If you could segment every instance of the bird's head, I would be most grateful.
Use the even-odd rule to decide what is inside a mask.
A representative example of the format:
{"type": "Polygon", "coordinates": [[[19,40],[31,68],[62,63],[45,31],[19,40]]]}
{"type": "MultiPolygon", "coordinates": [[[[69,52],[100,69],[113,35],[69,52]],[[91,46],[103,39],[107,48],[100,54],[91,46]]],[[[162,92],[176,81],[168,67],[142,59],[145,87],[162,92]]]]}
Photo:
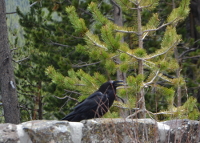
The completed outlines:
{"type": "Polygon", "coordinates": [[[124,86],[126,84],[122,83],[125,81],[121,80],[116,80],[118,81],[110,81],[110,82],[114,88],[116,88],[120,86],[124,86]]]}
{"type": "Polygon", "coordinates": [[[122,80],[112,81],[113,80],[109,81],[101,85],[99,89],[100,92],[105,93],[109,90],[114,90],[116,93],[116,88],[120,86],[124,86],[124,85],[122,80]]]}

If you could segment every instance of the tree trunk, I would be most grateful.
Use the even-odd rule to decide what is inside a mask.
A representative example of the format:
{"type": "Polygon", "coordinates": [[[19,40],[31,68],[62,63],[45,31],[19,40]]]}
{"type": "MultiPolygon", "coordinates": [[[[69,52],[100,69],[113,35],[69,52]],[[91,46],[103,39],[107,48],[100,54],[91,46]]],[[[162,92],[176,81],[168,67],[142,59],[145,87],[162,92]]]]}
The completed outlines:
{"type": "Polygon", "coordinates": [[[37,84],[38,91],[36,92],[35,99],[35,104],[34,102],[35,106],[34,104],[33,115],[33,120],[38,120],[36,119],[42,120],[43,118],[43,108],[42,97],[41,93],[42,83],[40,80],[37,84]]]}
{"type": "Polygon", "coordinates": [[[4,0],[0,0],[0,74],[1,72],[0,79],[0,84],[2,100],[3,105],[5,122],[7,123],[11,123],[16,124],[20,123],[20,115],[18,103],[17,96],[15,81],[14,76],[14,72],[12,64],[11,52],[8,45],[8,37],[6,21],[6,13],[5,2],[4,0]]]}
{"type": "MultiPolygon", "coordinates": [[[[175,49],[174,47],[174,52],[175,58],[179,65],[179,67],[176,71],[176,77],[179,78],[180,78],[181,66],[179,60],[179,55],[177,47],[175,49]]],[[[181,86],[178,85],[177,89],[176,93],[177,91],[177,106],[181,106],[182,105],[181,98],[182,100],[181,86]]],[[[175,1],[176,0],[172,0],[172,8],[175,9],[176,8],[175,1]]]]}
{"type": "MultiPolygon", "coordinates": [[[[195,48],[200,49],[199,45],[200,33],[199,29],[200,25],[200,1],[198,0],[191,0],[190,5],[189,23],[190,24],[187,24],[190,26],[186,28],[188,28],[187,31],[190,37],[188,38],[193,38],[195,42],[194,41],[194,45],[190,48],[195,48]]],[[[197,69],[190,68],[189,73],[190,73],[189,78],[195,82],[198,83],[198,79],[195,74],[197,71],[195,70],[198,70],[198,66],[196,67],[197,69]]],[[[198,85],[198,91],[196,95],[195,96],[196,90],[195,92],[196,88],[190,89],[193,94],[194,97],[197,97],[197,102],[200,103],[200,88],[198,85]]],[[[198,59],[191,59],[191,63],[194,64],[198,63],[198,59]]],[[[199,109],[200,111],[200,107],[199,105],[199,109]]]]}
{"type": "MultiPolygon", "coordinates": [[[[137,107],[141,110],[143,111],[138,114],[138,118],[146,118],[146,113],[145,96],[144,89],[143,87],[137,97],[137,107]]],[[[139,48],[142,48],[143,50],[143,46],[142,31],[142,24],[141,13],[141,9],[139,3],[139,1],[137,1],[137,14],[138,30],[138,38],[139,48]]],[[[143,68],[143,62],[142,60],[138,60],[138,74],[142,75],[142,76],[144,75],[143,68]]]]}
{"type": "MultiPolygon", "coordinates": [[[[113,6],[114,12],[113,10],[114,23],[119,26],[123,26],[122,11],[120,7],[118,6],[114,0],[112,0],[113,6]]],[[[126,82],[126,73],[121,71],[118,69],[117,72],[117,80],[124,80],[122,81],[126,82]]],[[[120,116],[124,118],[125,118],[129,115],[127,110],[125,110],[121,109],[120,112],[120,116]]],[[[119,58],[118,57],[115,59],[117,63],[120,63],[121,62],[119,58]]],[[[124,38],[123,39],[122,37],[121,42],[124,42],[124,38]]],[[[126,102],[127,100],[127,98],[123,100],[126,102]]]]}
{"type": "Polygon", "coordinates": [[[198,29],[197,28],[199,25],[200,27],[200,1],[198,0],[191,0],[190,9],[191,7],[190,16],[190,32],[192,39],[193,37],[195,41],[200,39],[200,33],[198,29]]]}
{"type": "MultiPolygon", "coordinates": [[[[119,26],[123,26],[122,11],[120,7],[118,6],[114,0],[112,0],[114,10],[113,14],[114,18],[114,23],[119,26]]],[[[123,80],[125,83],[126,79],[126,73],[122,72],[118,69],[117,72],[117,80],[123,80]]],[[[118,58],[116,58],[117,63],[120,63],[120,59],[118,58]]],[[[122,37],[121,42],[124,42],[124,38],[123,39],[122,37]]]]}

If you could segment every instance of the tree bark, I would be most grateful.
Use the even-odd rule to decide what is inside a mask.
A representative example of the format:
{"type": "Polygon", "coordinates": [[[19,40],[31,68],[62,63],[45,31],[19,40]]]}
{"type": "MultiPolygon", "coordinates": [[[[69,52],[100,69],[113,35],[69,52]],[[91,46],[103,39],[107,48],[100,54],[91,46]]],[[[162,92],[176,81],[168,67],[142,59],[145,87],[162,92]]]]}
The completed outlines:
{"type": "Polygon", "coordinates": [[[190,16],[190,34],[192,38],[194,38],[195,41],[199,39],[200,39],[200,33],[197,28],[199,25],[200,27],[200,1],[198,0],[191,0],[190,9],[191,7],[190,16]]]}
{"type": "Polygon", "coordinates": [[[8,41],[8,37],[6,19],[6,13],[5,2],[4,0],[0,0],[0,75],[0,84],[2,100],[4,113],[5,122],[7,123],[11,123],[16,124],[20,123],[20,113],[18,103],[16,88],[14,76],[14,72],[12,64],[11,52],[9,48],[8,41]]]}
{"type": "MultiPolygon", "coordinates": [[[[180,78],[181,66],[179,60],[179,55],[177,47],[175,49],[174,47],[174,52],[175,58],[179,65],[179,67],[176,71],[176,77],[179,78],[180,78]]],[[[181,106],[182,104],[181,100],[182,100],[181,86],[178,85],[177,89],[176,93],[177,91],[177,106],[181,106]]],[[[176,8],[175,1],[176,0],[172,0],[172,8],[175,9],[176,8]]]]}
{"type": "MultiPolygon", "coordinates": [[[[114,18],[114,23],[119,26],[123,26],[122,11],[120,7],[116,4],[115,0],[112,0],[114,10],[113,14],[114,18]]],[[[123,80],[125,83],[126,79],[126,73],[123,72],[118,69],[117,72],[117,80],[123,80]]],[[[120,63],[121,62],[119,58],[114,59],[118,62],[116,63],[120,63]]],[[[123,39],[122,37],[121,42],[124,42],[124,38],[123,39]]]]}
{"type": "MultiPolygon", "coordinates": [[[[116,2],[114,1],[116,0],[112,0],[113,7],[114,11],[113,10],[114,23],[119,26],[123,26],[122,10],[120,6],[118,6],[116,2]]],[[[124,80],[122,81],[126,82],[126,73],[121,71],[118,69],[117,72],[117,80],[124,80]]],[[[125,118],[129,115],[127,110],[120,109],[120,116],[124,118],[125,118]]],[[[114,60],[118,61],[116,62],[119,63],[121,62],[119,58],[118,57],[114,60]]],[[[127,98],[123,98],[123,99],[126,103],[127,99],[127,98]]],[[[123,39],[122,37],[121,42],[124,42],[124,38],[123,39]]]]}
{"type": "Polygon", "coordinates": [[[42,83],[40,80],[37,84],[38,91],[36,92],[35,99],[35,104],[34,102],[35,106],[34,104],[33,115],[33,120],[38,120],[36,119],[42,120],[43,118],[43,108],[42,97],[41,93],[42,83]]]}
{"type": "MultiPolygon", "coordinates": [[[[137,107],[141,110],[143,111],[138,114],[138,118],[146,118],[146,112],[145,97],[144,88],[142,88],[140,92],[139,94],[138,92],[137,101],[137,107]]],[[[143,46],[142,31],[142,20],[141,11],[142,9],[140,7],[139,1],[135,2],[137,3],[137,14],[138,30],[138,38],[139,48],[142,48],[143,50],[143,46]]],[[[142,75],[143,77],[144,73],[143,66],[143,62],[142,60],[138,60],[138,74],[142,75]]]]}

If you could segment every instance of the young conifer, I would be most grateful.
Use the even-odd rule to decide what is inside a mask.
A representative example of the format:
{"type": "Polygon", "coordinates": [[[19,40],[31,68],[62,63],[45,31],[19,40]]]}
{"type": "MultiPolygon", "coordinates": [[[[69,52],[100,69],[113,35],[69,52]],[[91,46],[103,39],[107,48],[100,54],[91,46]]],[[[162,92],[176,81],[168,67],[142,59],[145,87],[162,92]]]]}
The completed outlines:
{"type": "MultiPolygon", "coordinates": [[[[185,86],[184,78],[180,76],[177,78],[173,76],[176,72],[179,66],[174,57],[174,50],[179,42],[181,41],[181,36],[177,34],[176,29],[177,24],[184,19],[185,19],[189,12],[189,0],[182,0],[177,8],[173,9],[172,11],[165,20],[160,20],[159,13],[154,12],[159,5],[159,0],[147,0],[143,1],[139,0],[116,0],[116,2],[122,9],[122,13],[130,13],[135,16],[129,23],[122,26],[117,25],[108,18],[103,15],[98,8],[97,4],[93,2],[89,4],[88,9],[92,14],[94,21],[93,26],[89,28],[86,27],[84,20],[79,18],[75,11],[77,10],[72,6],[66,8],[66,10],[69,15],[70,21],[77,32],[83,34],[87,45],[79,45],[75,48],[81,53],[87,53],[90,58],[101,61],[101,66],[103,66],[110,75],[115,74],[119,68],[122,72],[128,72],[126,80],[128,85],[127,88],[122,89],[119,91],[119,95],[128,99],[126,104],[117,102],[116,104],[123,108],[136,109],[137,111],[129,117],[132,117],[136,115],[141,118],[146,117],[146,113],[152,109],[146,109],[145,95],[154,90],[160,97],[165,100],[167,107],[163,107],[163,109],[170,111],[165,114],[178,112],[178,108],[175,112],[173,106],[176,87],[185,86]],[[160,30],[165,34],[159,36],[160,46],[152,52],[150,52],[148,45],[145,45],[145,40],[154,35],[160,30]],[[137,41],[130,44],[127,40],[121,41],[122,37],[128,37],[128,35],[132,35],[129,37],[134,37],[137,41]],[[147,11],[153,14],[147,19],[143,19],[142,14],[147,11]],[[163,82],[166,82],[171,86],[167,87],[162,85],[163,82]],[[96,34],[95,32],[96,28],[100,29],[100,34],[96,34]],[[116,56],[120,59],[120,63],[115,61],[116,56]],[[134,47],[130,46],[134,44],[134,47]]],[[[97,81],[98,77],[96,76],[91,76],[85,73],[82,70],[77,72],[73,72],[74,78],[73,76],[58,78],[65,84],[69,86],[72,90],[76,90],[82,92],[87,96],[90,94],[85,92],[85,87],[92,87],[90,86],[96,87],[100,80],[97,81]],[[78,84],[86,86],[80,88],[76,86],[78,84]]],[[[49,67],[46,73],[52,78],[53,82],[59,84],[57,74],[53,67],[49,67]]],[[[106,79],[101,77],[102,81],[106,79]]],[[[194,107],[194,104],[190,105],[194,107]]],[[[97,73],[98,76],[101,76],[97,73]]],[[[125,14],[124,17],[126,19],[125,14]]]]}

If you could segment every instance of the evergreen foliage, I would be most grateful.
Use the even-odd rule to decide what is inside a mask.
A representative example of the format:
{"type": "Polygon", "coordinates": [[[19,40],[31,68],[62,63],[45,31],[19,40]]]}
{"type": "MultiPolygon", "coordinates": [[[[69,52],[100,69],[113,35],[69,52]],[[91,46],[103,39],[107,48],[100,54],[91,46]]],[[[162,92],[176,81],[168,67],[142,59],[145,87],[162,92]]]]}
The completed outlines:
{"type": "Polygon", "coordinates": [[[79,0],[65,1],[61,3],[54,1],[37,1],[30,0],[31,10],[27,13],[29,7],[25,0],[17,0],[12,2],[7,0],[7,12],[16,11],[12,7],[19,6],[20,23],[24,27],[25,33],[24,37],[20,26],[14,22],[19,19],[16,14],[7,16],[7,20],[12,51],[16,63],[15,67],[21,111],[21,120],[26,121],[32,119],[60,119],[74,106],[75,102],[79,102],[85,98],[98,88],[100,84],[108,80],[116,78],[116,72],[119,68],[122,72],[127,72],[127,78],[128,88],[118,90],[118,95],[128,99],[126,104],[119,101],[115,102],[111,112],[107,113],[104,117],[119,117],[119,107],[129,111],[132,115],[132,109],[137,110],[138,98],[135,98],[143,88],[145,92],[146,109],[154,113],[159,119],[176,118],[186,118],[195,119],[199,118],[199,111],[197,110],[196,99],[190,97],[198,94],[200,77],[199,74],[199,50],[190,45],[196,45],[200,44],[194,39],[188,38],[187,34],[185,18],[188,14],[188,10],[189,0],[177,0],[173,4],[171,0],[162,1],[154,0],[146,0],[139,4],[142,9],[141,13],[142,19],[140,28],[143,33],[141,37],[138,36],[138,25],[137,0],[130,1],[124,0],[115,0],[122,9],[124,22],[124,27],[113,24],[113,20],[111,8],[113,6],[107,0],[102,2],[87,0],[79,0]],[[176,97],[179,87],[182,91],[182,98],[183,106],[177,107],[176,101],[179,99],[176,97]],[[143,74],[139,73],[138,61],[143,61],[143,74]],[[178,60],[175,53],[176,49],[180,54],[178,60]],[[143,49],[139,45],[139,38],[143,43],[143,49]],[[121,62],[115,63],[118,56],[121,62]],[[120,42],[123,36],[125,42],[120,42]],[[64,11],[67,5],[67,13],[64,11]]]}
{"type": "MultiPolygon", "coordinates": [[[[94,65],[90,67],[84,66],[85,63],[95,62],[99,61],[89,60],[88,56],[84,53],[76,52],[76,47],[77,43],[81,44],[85,43],[82,37],[81,31],[72,29],[72,25],[69,21],[67,14],[65,11],[66,6],[74,5],[77,10],[77,15],[85,19],[89,19],[83,23],[88,26],[90,19],[89,20],[90,14],[85,10],[88,2],[91,2],[91,0],[85,1],[80,0],[80,1],[75,0],[71,1],[65,1],[58,3],[55,1],[40,1],[36,2],[32,0],[30,0],[30,5],[35,4],[30,8],[30,12],[24,13],[19,9],[17,9],[17,12],[20,17],[20,23],[24,28],[26,41],[24,46],[20,49],[28,55],[28,60],[21,62],[18,66],[16,71],[16,75],[18,79],[18,86],[21,104],[22,112],[22,121],[33,119],[59,119],[63,117],[63,115],[70,111],[70,107],[75,104],[73,100],[69,100],[66,96],[67,101],[62,99],[62,95],[69,94],[73,97],[77,97],[75,93],[69,91],[68,84],[59,84],[51,83],[49,78],[46,76],[45,71],[46,68],[51,65],[57,69],[57,72],[64,76],[72,76],[73,72],[66,72],[73,67],[76,69],[83,66],[83,69],[89,73],[93,73],[94,65]],[[62,106],[66,104],[67,102],[67,106],[62,106]]],[[[79,25],[81,30],[85,28],[79,25]]],[[[58,75],[56,78],[63,77],[58,75]]],[[[62,79],[57,79],[58,82],[62,79]]],[[[72,79],[70,82],[74,83],[72,79]]]]}
{"type": "MultiPolygon", "coordinates": [[[[88,53],[91,59],[101,59],[101,64],[106,70],[110,76],[115,74],[118,68],[119,70],[128,72],[127,81],[128,87],[119,91],[119,95],[127,98],[127,105],[119,104],[124,108],[128,107],[131,111],[134,107],[136,105],[130,101],[145,102],[142,92],[144,89],[146,101],[149,101],[148,97],[153,98],[147,95],[152,95],[152,91],[154,91],[153,96],[156,96],[156,102],[164,101],[164,105],[159,105],[160,109],[156,109],[156,111],[166,110],[171,111],[174,109],[174,100],[177,87],[185,87],[185,81],[183,77],[171,76],[176,74],[176,71],[179,67],[179,65],[174,57],[174,50],[181,40],[181,36],[176,33],[176,25],[188,15],[189,9],[189,0],[182,0],[177,8],[173,9],[164,23],[160,22],[159,13],[154,12],[147,22],[144,24],[138,22],[141,17],[141,10],[148,10],[150,12],[155,11],[156,6],[159,5],[158,0],[151,1],[149,0],[140,2],[136,0],[135,1],[117,0],[117,3],[123,8],[123,12],[132,11],[137,10],[138,25],[126,26],[121,27],[116,25],[102,14],[98,8],[97,4],[93,2],[89,4],[88,9],[92,14],[94,20],[93,27],[100,27],[100,34],[97,33],[92,29],[86,27],[83,19],[79,19],[75,11],[75,8],[71,6],[66,9],[67,13],[69,14],[70,20],[76,32],[81,32],[81,35],[85,34],[86,45],[83,46],[79,45],[76,51],[88,53]],[[150,37],[155,34],[158,30],[162,30],[163,34],[160,37],[160,48],[158,48],[153,52],[149,52],[148,45],[142,44],[145,43],[145,38],[150,37]],[[134,43],[122,42],[121,41],[122,36],[132,35],[132,33],[136,35],[138,42],[137,46],[133,49],[131,45],[134,43]],[[120,63],[115,63],[115,57],[120,57],[121,61],[120,63]],[[169,83],[168,87],[159,83],[169,83]],[[137,65],[138,62],[143,64],[137,65]],[[135,73],[132,72],[133,68],[135,73]],[[134,96],[140,94],[140,96],[134,96]],[[139,70],[142,69],[142,72],[139,70]]],[[[57,84],[66,80],[68,82],[75,78],[69,76],[60,78],[59,79],[63,81],[56,82],[55,77],[60,74],[58,73],[51,74],[52,67],[48,67],[46,71],[53,81],[57,84]]],[[[196,101],[189,98],[191,108],[195,107],[196,101]]],[[[77,90],[84,93],[84,89],[78,88],[75,85],[71,90],[77,90]]],[[[90,80],[92,84],[95,84],[95,77],[90,76],[90,80]]],[[[82,81],[74,81],[73,85],[85,83],[82,81]]],[[[146,112],[145,103],[143,103],[144,105],[140,112],[146,112]]],[[[187,109],[186,108],[187,101],[181,108],[187,109]]],[[[87,74],[82,74],[82,77],[85,78],[87,74]]],[[[199,113],[197,113],[195,117],[199,117],[199,113]]],[[[147,110],[151,110],[151,108],[147,108],[147,110]]],[[[173,115],[177,117],[176,114],[173,115]]]]}

